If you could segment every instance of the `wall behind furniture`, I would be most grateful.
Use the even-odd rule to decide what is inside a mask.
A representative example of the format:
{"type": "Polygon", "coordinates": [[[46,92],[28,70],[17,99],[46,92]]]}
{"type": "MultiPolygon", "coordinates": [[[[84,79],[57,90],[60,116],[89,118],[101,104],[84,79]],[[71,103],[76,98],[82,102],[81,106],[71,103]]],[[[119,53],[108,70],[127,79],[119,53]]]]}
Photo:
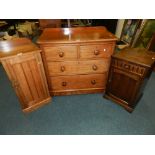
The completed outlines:
{"type": "Polygon", "coordinates": [[[115,34],[119,39],[121,36],[121,35],[123,27],[125,20],[126,19],[119,19],[117,23],[117,25],[115,34]]]}

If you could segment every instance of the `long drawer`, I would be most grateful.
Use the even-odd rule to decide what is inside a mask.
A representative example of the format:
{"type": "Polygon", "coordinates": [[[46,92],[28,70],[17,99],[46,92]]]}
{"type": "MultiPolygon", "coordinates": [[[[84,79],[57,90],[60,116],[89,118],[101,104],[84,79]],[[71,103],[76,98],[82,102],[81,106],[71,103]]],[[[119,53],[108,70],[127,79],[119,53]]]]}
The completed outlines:
{"type": "Polygon", "coordinates": [[[51,77],[51,80],[52,90],[71,90],[78,89],[95,88],[105,88],[106,81],[107,77],[107,73],[103,73],[105,74],[98,74],[82,75],[66,76],[51,77]]]}
{"type": "Polygon", "coordinates": [[[54,47],[50,46],[52,47],[48,46],[50,47],[47,46],[43,47],[45,54],[47,62],[48,61],[52,61],[56,60],[56,61],[60,60],[61,62],[61,60],[70,59],[76,59],[77,57],[77,46],[74,46],[70,45],[68,46],[52,46],[54,47]]]}
{"type": "Polygon", "coordinates": [[[111,56],[113,52],[113,44],[107,43],[108,44],[104,44],[88,45],[84,45],[80,46],[80,58],[86,58],[84,59],[91,58],[89,59],[94,58],[107,58],[111,56]]]}
{"type": "Polygon", "coordinates": [[[54,62],[48,62],[48,68],[50,77],[51,76],[63,75],[80,74],[98,73],[103,73],[107,71],[108,71],[109,66],[110,62],[110,59],[105,59],[101,60],[97,60],[81,61],[70,61],[54,62]]]}

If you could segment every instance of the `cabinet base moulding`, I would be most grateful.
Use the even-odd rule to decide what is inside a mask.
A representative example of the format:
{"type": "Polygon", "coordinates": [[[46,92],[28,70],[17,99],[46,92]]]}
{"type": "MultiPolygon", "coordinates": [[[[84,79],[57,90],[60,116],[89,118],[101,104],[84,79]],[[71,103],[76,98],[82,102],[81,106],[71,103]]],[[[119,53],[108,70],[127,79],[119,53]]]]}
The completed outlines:
{"type": "Polygon", "coordinates": [[[105,98],[113,101],[119,105],[125,108],[128,112],[132,113],[134,109],[134,108],[128,106],[126,102],[118,98],[113,95],[110,95],[104,94],[103,98],[104,97],[105,98]]]}
{"type": "Polygon", "coordinates": [[[65,90],[59,91],[50,91],[50,95],[53,96],[66,95],[81,94],[85,94],[98,93],[102,93],[106,90],[102,88],[95,88],[93,89],[88,89],[74,90],[69,90],[63,91],[65,90]]]}
{"type": "Polygon", "coordinates": [[[38,103],[31,106],[27,108],[21,110],[25,113],[28,113],[33,111],[37,109],[46,104],[48,104],[52,101],[51,97],[50,97],[46,99],[41,101],[42,102],[38,102],[38,103]]]}

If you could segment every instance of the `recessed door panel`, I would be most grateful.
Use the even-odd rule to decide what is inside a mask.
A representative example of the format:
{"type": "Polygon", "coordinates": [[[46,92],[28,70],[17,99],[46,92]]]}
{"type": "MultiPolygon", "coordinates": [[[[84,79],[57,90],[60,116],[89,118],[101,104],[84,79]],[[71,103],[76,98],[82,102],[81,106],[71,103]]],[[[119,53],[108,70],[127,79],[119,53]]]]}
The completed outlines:
{"type": "Polygon", "coordinates": [[[128,76],[127,73],[121,71],[113,68],[112,70],[111,68],[111,71],[108,83],[108,91],[113,95],[129,103],[133,100],[136,89],[138,89],[138,81],[136,77],[134,79],[134,76],[128,76]]]}
{"type": "Polygon", "coordinates": [[[43,70],[43,66],[42,62],[40,58],[41,58],[39,53],[35,54],[33,54],[17,56],[18,57],[13,58],[8,61],[8,65],[11,75],[11,80],[14,88],[15,88],[17,95],[18,93],[19,98],[22,103],[22,107],[23,109],[28,108],[35,105],[37,103],[39,103],[48,98],[49,98],[49,93],[47,87],[46,79],[43,70]]]}

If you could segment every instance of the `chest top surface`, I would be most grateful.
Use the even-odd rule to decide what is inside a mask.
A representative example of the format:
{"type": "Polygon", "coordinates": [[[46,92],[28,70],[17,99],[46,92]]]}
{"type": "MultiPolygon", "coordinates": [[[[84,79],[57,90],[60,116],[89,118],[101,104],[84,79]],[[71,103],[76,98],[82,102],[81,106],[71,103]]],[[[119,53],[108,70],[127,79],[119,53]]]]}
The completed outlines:
{"type": "Polygon", "coordinates": [[[113,57],[116,58],[117,58],[131,62],[145,66],[150,67],[154,64],[155,60],[155,52],[151,52],[146,50],[147,49],[141,48],[127,48],[123,50],[114,54],[113,57]]]}
{"type": "Polygon", "coordinates": [[[0,41],[0,59],[5,57],[17,55],[17,54],[22,53],[33,52],[31,51],[39,50],[39,49],[36,45],[31,42],[32,41],[26,38],[18,38],[16,39],[15,39],[7,41],[0,41]]]}
{"type": "Polygon", "coordinates": [[[43,33],[42,33],[37,42],[38,44],[51,43],[74,43],[98,41],[116,41],[117,39],[117,37],[116,37],[104,27],[103,26],[100,26],[96,27],[87,27],[69,28],[48,28],[44,29],[43,33]]]}

